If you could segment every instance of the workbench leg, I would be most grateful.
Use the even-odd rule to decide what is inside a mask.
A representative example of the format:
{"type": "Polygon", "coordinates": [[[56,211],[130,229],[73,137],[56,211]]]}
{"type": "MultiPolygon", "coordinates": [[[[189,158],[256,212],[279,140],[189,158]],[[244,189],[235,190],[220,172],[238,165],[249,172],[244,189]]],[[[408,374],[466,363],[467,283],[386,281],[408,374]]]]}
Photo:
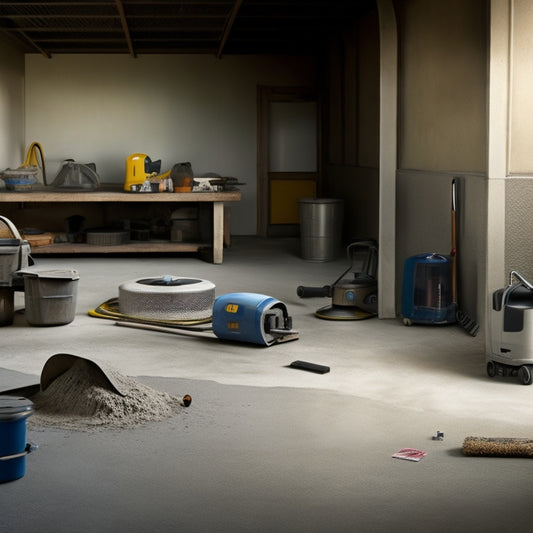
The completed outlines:
{"type": "Polygon", "coordinates": [[[224,202],[215,202],[213,204],[213,263],[220,264],[223,262],[223,248],[224,226],[224,202]]]}

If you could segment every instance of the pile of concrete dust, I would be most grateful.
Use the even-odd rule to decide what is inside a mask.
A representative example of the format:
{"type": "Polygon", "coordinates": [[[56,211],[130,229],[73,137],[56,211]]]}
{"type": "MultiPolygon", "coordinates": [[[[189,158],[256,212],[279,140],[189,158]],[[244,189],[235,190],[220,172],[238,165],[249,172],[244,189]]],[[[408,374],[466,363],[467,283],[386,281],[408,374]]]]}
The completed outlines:
{"type": "Polygon", "coordinates": [[[123,396],[114,390],[109,381],[100,369],[86,360],[79,359],[68,369],[49,384],[45,390],[37,393],[31,397],[34,407],[34,412],[28,422],[32,424],[79,430],[102,428],[131,428],[152,421],[157,421],[171,416],[182,409],[183,399],[155,390],[117,372],[113,373],[113,383],[120,383],[120,390],[128,390],[127,394],[123,396]]]}

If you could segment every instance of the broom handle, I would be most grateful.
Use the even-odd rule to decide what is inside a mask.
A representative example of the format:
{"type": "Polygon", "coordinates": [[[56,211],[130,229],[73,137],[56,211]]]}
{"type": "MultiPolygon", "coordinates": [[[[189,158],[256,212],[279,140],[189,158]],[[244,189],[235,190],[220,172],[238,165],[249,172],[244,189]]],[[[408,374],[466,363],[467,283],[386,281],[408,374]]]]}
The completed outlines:
{"type": "Polygon", "coordinates": [[[454,303],[457,303],[457,263],[456,234],[456,223],[457,191],[456,189],[457,185],[455,177],[452,181],[452,198],[451,221],[451,234],[452,248],[451,252],[452,260],[452,299],[454,303]]]}

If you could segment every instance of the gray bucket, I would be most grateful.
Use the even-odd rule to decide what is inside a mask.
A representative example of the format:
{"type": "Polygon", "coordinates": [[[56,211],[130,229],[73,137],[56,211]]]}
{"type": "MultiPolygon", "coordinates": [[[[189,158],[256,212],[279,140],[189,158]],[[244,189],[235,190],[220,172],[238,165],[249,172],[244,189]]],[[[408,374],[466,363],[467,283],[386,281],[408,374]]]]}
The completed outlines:
{"type": "Polygon", "coordinates": [[[315,198],[304,198],[299,200],[301,250],[302,258],[309,261],[324,262],[337,258],[341,250],[342,241],[343,201],[339,199],[315,198]]]}
{"type": "Polygon", "coordinates": [[[28,269],[17,272],[24,277],[25,305],[25,314],[28,324],[36,326],[52,326],[68,324],[74,320],[76,308],[77,294],[77,288],[79,276],[76,270],[34,270],[28,269]]]}

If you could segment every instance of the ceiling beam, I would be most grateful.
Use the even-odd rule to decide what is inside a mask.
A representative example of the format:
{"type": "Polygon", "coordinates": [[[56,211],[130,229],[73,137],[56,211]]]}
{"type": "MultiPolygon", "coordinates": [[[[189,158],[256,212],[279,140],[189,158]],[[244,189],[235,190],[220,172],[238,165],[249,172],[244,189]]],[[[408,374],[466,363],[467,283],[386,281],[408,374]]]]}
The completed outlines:
{"type": "Polygon", "coordinates": [[[242,4],[244,0],[235,0],[233,7],[225,27],[223,35],[216,55],[217,59],[221,57],[223,50],[233,26],[235,19],[242,4]]]}
{"type": "Polygon", "coordinates": [[[125,14],[123,5],[121,0],[115,0],[120,17],[123,29],[130,53],[135,59],[136,55],[131,38],[128,25],[125,14]]]}
{"type": "Polygon", "coordinates": [[[25,40],[35,49],[44,56],[49,59],[51,58],[51,54],[46,51],[36,44],[32,39],[27,36],[25,32],[19,30],[18,34],[25,40]]]}
{"type": "Polygon", "coordinates": [[[51,58],[50,54],[41,48],[33,41],[22,31],[12,31],[8,28],[0,28],[0,32],[4,33],[16,46],[21,47],[19,46],[29,45],[47,58],[51,58]]]}

